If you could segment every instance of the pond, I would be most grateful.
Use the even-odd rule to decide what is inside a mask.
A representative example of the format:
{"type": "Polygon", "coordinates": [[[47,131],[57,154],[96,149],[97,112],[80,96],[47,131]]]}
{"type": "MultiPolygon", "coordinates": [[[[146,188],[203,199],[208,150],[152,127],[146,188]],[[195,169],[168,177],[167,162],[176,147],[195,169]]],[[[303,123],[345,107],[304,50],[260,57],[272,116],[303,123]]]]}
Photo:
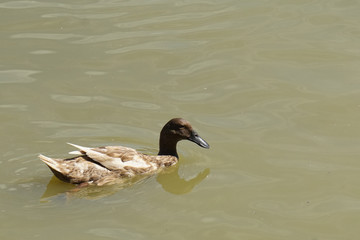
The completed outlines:
{"type": "Polygon", "coordinates": [[[56,2],[47,0],[31,1],[0,1],[0,37],[1,41],[0,70],[0,128],[1,132],[0,185],[0,239],[7,239],[208,239],[285,239],[356,239],[359,234],[357,225],[360,214],[360,89],[360,27],[359,2],[350,0],[196,1],[99,1],[93,0],[56,2]],[[85,146],[123,145],[150,154],[157,154],[159,133],[163,125],[173,117],[184,117],[212,147],[207,150],[185,141],[178,143],[179,164],[162,173],[126,184],[77,189],[72,185],[57,180],[43,162],[37,158],[40,153],[52,157],[69,157],[68,152],[75,150],[67,142],[85,146]]]}

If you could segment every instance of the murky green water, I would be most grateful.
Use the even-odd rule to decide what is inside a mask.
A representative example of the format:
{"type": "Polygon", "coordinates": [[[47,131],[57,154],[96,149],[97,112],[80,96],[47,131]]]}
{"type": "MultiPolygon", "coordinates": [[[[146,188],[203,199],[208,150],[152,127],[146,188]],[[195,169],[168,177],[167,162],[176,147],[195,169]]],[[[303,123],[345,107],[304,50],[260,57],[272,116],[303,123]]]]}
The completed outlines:
{"type": "Polygon", "coordinates": [[[357,225],[360,217],[360,54],[360,2],[351,0],[241,1],[58,1],[0,1],[0,128],[1,132],[0,185],[0,238],[5,240],[16,239],[160,239],[309,239],[357,239],[360,231],[357,225]],[[178,166],[162,174],[148,178],[128,187],[116,186],[84,189],[78,192],[71,192],[72,186],[53,179],[50,171],[36,156],[41,153],[54,157],[66,157],[71,148],[66,141],[86,146],[119,145],[134,147],[145,153],[157,153],[159,130],[166,121],[177,116],[187,118],[212,147],[208,151],[188,142],[179,143],[180,162],[178,166]]]}

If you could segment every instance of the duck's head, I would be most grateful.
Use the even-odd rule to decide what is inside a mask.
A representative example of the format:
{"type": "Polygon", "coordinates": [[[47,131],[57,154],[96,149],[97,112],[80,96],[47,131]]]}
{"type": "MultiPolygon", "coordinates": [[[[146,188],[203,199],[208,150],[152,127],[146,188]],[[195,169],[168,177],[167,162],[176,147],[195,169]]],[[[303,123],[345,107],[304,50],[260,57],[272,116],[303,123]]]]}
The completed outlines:
{"type": "Polygon", "coordinates": [[[167,122],[160,133],[160,148],[159,155],[172,155],[177,157],[176,146],[177,142],[183,140],[189,140],[195,143],[204,148],[209,148],[209,144],[205,140],[200,137],[196,131],[194,131],[191,125],[187,120],[180,118],[174,118],[167,122]]]}

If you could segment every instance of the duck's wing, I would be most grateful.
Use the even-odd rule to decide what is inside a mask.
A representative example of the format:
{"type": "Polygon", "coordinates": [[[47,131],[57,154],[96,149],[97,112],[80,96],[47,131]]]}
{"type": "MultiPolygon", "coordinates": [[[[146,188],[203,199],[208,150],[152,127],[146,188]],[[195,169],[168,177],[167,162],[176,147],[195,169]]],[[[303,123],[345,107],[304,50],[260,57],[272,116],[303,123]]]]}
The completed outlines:
{"type": "Polygon", "coordinates": [[[70,145],[80,150],[80,153],[85,155],[106,168],[110,170],[115,170],[124,169],[127,167],[143,169],[145,168],[154,167],[150,162],[146,160],[144,155],[131,148],[120,146],[112,146],[92,148],[79,146],[74,144],[68,143],[70,145]]]}
{"type": "Polygon", "coordinates": [[[76,157],[71,159],[56,159],[44,156],[40,154],[39,157],[49,167],[56,177],[66,182],[75,183],[91,182],[96,181],[104,177],[112,174],[111,171],[99,165],[89,161],[85,158],[81,156],[76,157]]]}

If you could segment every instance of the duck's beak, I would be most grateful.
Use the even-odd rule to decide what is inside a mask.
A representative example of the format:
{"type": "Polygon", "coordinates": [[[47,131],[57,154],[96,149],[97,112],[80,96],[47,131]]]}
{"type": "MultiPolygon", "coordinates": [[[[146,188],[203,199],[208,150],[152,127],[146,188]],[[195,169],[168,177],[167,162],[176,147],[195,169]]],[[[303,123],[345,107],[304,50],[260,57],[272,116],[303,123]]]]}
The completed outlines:
{"type": "Polygon", "coordinates": [[[193,131],[191,135],[188,139],[189,140],[193,142],[194,142],[200,146],[204,148],[209,149],[209,147],[210,147],[208,143],[197,134],[197,132],[193,131]]]}

